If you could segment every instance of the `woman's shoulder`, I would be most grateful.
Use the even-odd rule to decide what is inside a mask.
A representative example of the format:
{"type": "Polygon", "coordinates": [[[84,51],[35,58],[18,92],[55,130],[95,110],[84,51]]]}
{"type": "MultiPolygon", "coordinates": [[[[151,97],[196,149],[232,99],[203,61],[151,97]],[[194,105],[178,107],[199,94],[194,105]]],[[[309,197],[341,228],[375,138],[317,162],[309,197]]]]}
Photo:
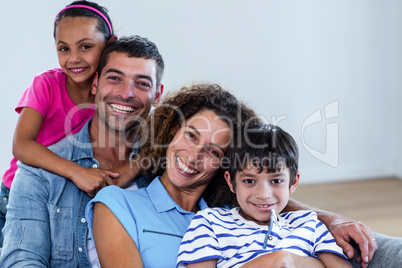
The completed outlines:
{"type": "Polygon", "coordinates": [[[134,190],[130,190],[124,189],[114,185],[110,185],[110,186],[105,187],[99,191],[95,197],[94,196],[93,202],[103,202],[109,200],[114,200],[118,202],[132,202],[134,199],[137,202],[142,199],[148,199],[148,196],[145,190],[145,188],[142,188],[134,190]]]}

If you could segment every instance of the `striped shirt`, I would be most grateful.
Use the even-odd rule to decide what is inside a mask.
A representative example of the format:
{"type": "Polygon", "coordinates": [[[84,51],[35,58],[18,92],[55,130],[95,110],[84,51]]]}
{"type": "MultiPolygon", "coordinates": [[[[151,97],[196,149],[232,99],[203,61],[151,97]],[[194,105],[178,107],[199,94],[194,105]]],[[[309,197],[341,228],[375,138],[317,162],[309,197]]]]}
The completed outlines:
{"type": "Polygon", "coordinates": [[[211,259],[217,259],[217,267],[238,267],[260,255],[278,250],[284,250],[302,256],[310,256],[318,258],[316,255],[322,252],[331,252],[339,255],[348,260],[339,246],[337,246],[333,237],[324,224],[318,220],[315,212],[311,211],[301,211],[289,212],[280,214],[275,217],[275,212],[271,213],[271,218],[270,225],[259,225],[252,221],[245,220],[239,213],[239,208],[234,208],[230,210],[222,208],[210,208],[198,212],[192,221],[181,243],[177,263],[177,267],[186,267],[186,263],[193,263],[211,259]]]}

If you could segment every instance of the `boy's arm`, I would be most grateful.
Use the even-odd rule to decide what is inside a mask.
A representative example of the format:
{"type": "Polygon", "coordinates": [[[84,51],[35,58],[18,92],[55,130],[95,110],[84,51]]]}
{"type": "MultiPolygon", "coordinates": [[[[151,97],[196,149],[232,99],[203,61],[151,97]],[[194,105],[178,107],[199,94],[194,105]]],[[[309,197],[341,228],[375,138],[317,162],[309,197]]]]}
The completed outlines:
{"type": "Polygon", "coordinates": [[[347,261],[338,255],[328,252],[322,252],[324,253],[320,253],[318,256],[320,259],[324,264],[326,268],[336,268],[340,267],[345,268],[351,268],[353,267],[351,263],[347,261]]]}
{"type": "Polygon", "coordinates": [[[290,199],[288,204],[282,212],[301,210],[312,210],[316,212],[319,220],[325,224],[335,239],[338,244],[349,258],[353,258],[354,254],[354,250],[350,243],[353,240],[358,244],[361,252],[361,257],[356,259],[358,261],[362,261],[361,266],[366,268],[377,248],[371,229],[362,223],[353,220],[334,213],[310,207],[294,200],[290,199]]]}
{"type": "MultiPolygon", "coordinates": [[[[318,268],[325,268],[323,262],[313,257],[300,256],[283,250],[279,250],[272,253],[268,253],[260,256],[248,262],[240,267],[245,268],[272,268],[293,267],[318,268]]],[[[336,266],[339,267],[344,267],[342,266],[336,266]]]]}
{"type": "Polygon", "coordinates": [[[69,179],[73,181],[78,188],[88,193],[89,196],[93,197],[96,193],[98,191],[108,183],[113,184],[110,176],[117,177],[118,174],[111,172],[106,172],[99,169],[85,168],[71,161],[65,159],[53,153],[46,147],[36,141],[43,119],[43,116],[33,108],[25,107],[21,111],[14,134],[13,145],[13,153],[16,158],[29,165],[41,168],[69,179]]]}
{"type": "Polygon", "coordinates": [[[187,268],[214,268],[216,267],[217,259],[211,259],[209,260],[203,261],[196,263],[189,263],[187,264],[187,268]]]}

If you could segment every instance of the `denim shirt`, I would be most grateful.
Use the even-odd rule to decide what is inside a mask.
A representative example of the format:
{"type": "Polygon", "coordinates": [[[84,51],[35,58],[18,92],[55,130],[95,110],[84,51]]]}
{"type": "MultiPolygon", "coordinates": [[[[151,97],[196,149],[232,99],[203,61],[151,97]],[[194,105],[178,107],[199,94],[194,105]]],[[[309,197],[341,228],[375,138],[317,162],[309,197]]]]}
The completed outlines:
{"type": "MultiPolygon", "coordinates": [[[[6,224],[3,230],[5,240],[1,254],[0,267],[23,267],[27,265],[38,267],[90,267],[86,249],[87,225],[85,214],[86,205],[91,199],[86,193],[77,188],[72,181],[52,173],[19,162],[17,172],[11,188],[9,203],[7,209],[6,224]]],[[[89,121],[80,131],[63,139],[59,142],[49,147],[56,154],[87,168],[95,168],[99,166],[98,162],[94,159],[89,137],[89,121]]]]}

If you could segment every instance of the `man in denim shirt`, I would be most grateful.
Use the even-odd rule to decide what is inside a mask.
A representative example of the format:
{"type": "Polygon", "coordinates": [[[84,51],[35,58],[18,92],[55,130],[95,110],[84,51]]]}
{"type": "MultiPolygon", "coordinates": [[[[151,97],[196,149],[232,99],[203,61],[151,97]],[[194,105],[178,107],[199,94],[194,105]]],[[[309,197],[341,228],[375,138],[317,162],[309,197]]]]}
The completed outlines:
{"type": "MultiPolygon", "coordinates": [[[[95,95],[95,114],[80,131],[49,147],[56,154],[87,168],[115,169],[129,164],[129,159],[132,152],[132,145],[138,138],[139,123],[148,115],[152,105],[158,105],[164,86],[160,83],[164,67],[163,59],[155,45],[147,39],[135,36],[121,38],[107,45],[101,59],[92,86],[92,91],[95,95]]],[[[88,267],[94,264],[96,252],[88,256],[87,243],[87,225],[85,217],[85,208],[90,198],[85,192],[80,190],[72,181],[41,169],[20,163],[14,180],[7,209],[6,224],[3,230],[4,241],[0,262],[0,267],[21,267],[29,265],[37,267],[88,267]]],[[[117,180],[116,185],[127,185],[117,180]]]]}

